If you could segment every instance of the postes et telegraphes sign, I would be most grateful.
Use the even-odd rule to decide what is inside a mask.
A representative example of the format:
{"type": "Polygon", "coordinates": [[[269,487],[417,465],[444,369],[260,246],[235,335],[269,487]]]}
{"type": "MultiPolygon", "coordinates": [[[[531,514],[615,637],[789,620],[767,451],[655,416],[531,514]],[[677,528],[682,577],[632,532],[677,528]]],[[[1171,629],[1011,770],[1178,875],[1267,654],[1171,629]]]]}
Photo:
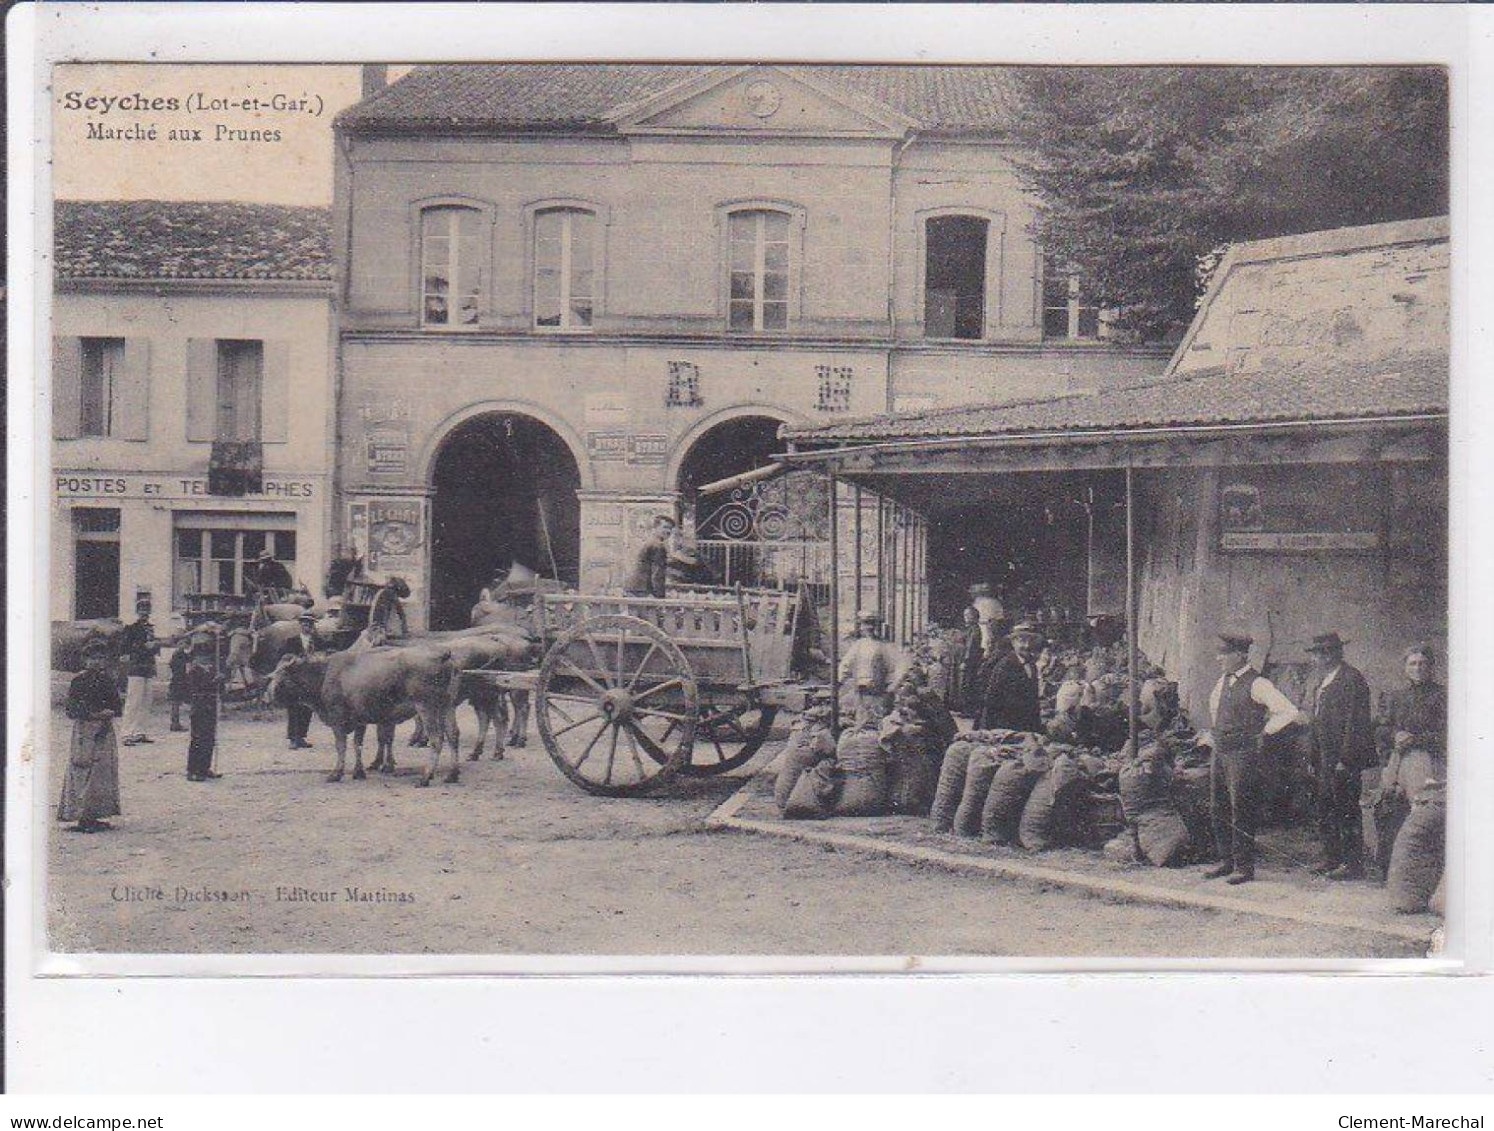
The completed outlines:
{"type": "Polygon", "coordinates": [[[1219,549],[1229,551],[1305,552],[1324,551],[1375,551],[1384,545],[1385,480],[1378,468],[1342,465],[1229,468],[1221,478],[1218,497],[1219,549]]]}

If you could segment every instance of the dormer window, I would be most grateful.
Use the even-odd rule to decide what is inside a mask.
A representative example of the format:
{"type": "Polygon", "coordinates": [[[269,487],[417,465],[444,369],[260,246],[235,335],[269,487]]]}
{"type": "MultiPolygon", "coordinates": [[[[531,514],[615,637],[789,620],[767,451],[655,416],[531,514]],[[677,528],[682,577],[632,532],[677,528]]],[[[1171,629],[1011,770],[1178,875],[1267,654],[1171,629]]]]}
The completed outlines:
{"type": "Polygon", "coordinates": [[[539,329],[581,331],[592,329],[596,294],[597,222],[594,212],[576,208],[554,208],[537,211],[534,217],[533,289],[534,326],[539,329]]]}
{"type": "Polygon", "coordinates": [[[430,327],[477,327],[484,283],[481,212],[473,207],[441,205],[421,210],[421,324],[430,327]]]}

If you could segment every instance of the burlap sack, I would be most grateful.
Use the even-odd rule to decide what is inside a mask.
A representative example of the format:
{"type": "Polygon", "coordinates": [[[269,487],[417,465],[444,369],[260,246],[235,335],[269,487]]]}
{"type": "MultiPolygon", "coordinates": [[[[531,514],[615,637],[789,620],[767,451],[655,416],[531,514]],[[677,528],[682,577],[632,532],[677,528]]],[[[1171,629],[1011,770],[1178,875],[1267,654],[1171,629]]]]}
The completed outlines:
{"type": "Polygon", "coordinates": [[[935,831],[948,832],[953,826],[956,812],[963,796],[968,760],[976,745],[964,739],[952,742],[944,754],[930,813],[935,831]]]}
{"type": "Polygon", "coordinates": [[[1396,836],[1387,873],[1386,887],[1393,910],[1404,913],[1425,912],[1442,873],[1444,861],[1444,841],[1446,817],[1445,793],[1438,787],[1423,791],[1412,803],[1411,810],[1396,836]]]}

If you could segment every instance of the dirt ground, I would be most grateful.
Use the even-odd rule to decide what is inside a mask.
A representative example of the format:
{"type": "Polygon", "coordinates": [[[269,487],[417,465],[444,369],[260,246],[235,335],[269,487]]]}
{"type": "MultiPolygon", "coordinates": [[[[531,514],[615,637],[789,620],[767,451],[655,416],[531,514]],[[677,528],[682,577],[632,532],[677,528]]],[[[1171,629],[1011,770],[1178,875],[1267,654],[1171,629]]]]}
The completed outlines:
{"type": "MultiPolygon", "coordinates": [[[[463,762],[461,782],[417,788],[416,768],[426,754],[398,740],[399,774],[328,784],[333,747],[327,730],[315,723],[311,752],[285,749],[283,715],[230,711],[220,729],[219,781],[197,784],[184,779],[186,735],[169,733],[161,710],[153,745],[121,748],[122,815],[111,832],[78,836],[55,824],[49,840],[49,925],[53,948],[65,951],[222,953],[697,954],[1298,957],[1413,956],[1417,947],[1355,931],[1284,923],[1253,916],[1146,905],[732,832],[708,831],[702,823],[754,767],[723,779],[683,782],[667,794],[643,801],[587,796],[560,776],[535,738],[502,761],[463,762]]],[[[54,713],[50,797],[59,794],[70,724],[54,713]]]]}

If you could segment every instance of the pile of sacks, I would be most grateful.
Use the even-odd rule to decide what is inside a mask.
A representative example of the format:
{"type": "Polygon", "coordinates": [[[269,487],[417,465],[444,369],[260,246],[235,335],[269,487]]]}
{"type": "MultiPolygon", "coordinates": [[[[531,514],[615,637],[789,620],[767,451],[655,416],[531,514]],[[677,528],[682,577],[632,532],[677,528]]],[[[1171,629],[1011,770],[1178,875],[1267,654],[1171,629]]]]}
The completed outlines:
{"type": "Polygon", "coordinates": [[[1092,751],[1020,731],[987,730],[969,732],[952,743],[945,753],[931,810],[934,830],[983,839],[991,844],[1020,846],[1035,851],[1064,846],[1097,847],[1121,825],[1116,773],[1111,761],[1092,751]]]}
{"type": "Polygon", "coordinates": [[[897,814],[927,815],[933,799],[943,753],[958,729],[942,698],[914,679],[899,688],[893,710],[880,720],[844,728],[837,743],[831,736],[831,710],[828,704],[814,706],[795,722],[786,743],[775,786],[775,801],[785,818],[796,819],[897,814]]]}

